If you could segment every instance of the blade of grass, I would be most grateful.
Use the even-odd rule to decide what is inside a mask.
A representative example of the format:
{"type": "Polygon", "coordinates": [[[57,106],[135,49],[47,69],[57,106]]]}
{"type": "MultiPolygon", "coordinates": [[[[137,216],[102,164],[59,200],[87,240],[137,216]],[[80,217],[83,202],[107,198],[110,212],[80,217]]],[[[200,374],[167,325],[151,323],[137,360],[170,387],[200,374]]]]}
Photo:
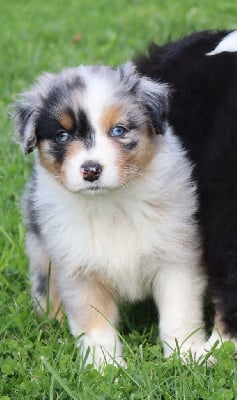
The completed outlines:
{"type": "Polygon", "coordinates": [[[55,371],[44,357],[41,357],[41,360],[46,369],[50,372],[52,376],[59,384],[65,391],[73,400],[81,400],[81,398],[79,395],[75,395],[70,389],[57,372],[55,371]]]}

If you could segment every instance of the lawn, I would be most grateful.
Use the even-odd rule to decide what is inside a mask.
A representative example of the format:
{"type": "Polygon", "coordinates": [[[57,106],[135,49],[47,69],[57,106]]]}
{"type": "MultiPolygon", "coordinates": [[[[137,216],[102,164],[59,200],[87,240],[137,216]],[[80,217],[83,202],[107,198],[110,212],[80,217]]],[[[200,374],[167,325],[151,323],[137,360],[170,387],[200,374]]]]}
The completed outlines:
{"type": "Polygon", "coordinates": [[[24,231],[19,210],[20,197],[32,162],[32,155],[25,159],[11,139],[12,126],[7,113],[8,107],[20,91],[26,89],[38,74],[44,71],[58,71],[62,68],[79,64],[102,63],[115,66],[131,58],[136,52],[145,50],[148,42],[154,40],[162,43],[170,38],[174,39],[194,30],[217,28],[236,28],[237,5],[235,0],[179,0],[119,0],[111,2],[103,0],[43,0],[39,2],[31,0],[0,0],[0,38],[1,44],[0,77],[0,161],[0,183],[1,187],[0,210],[0,353],[0,400],[54,399],[102,399],[138,399],[179,399],[237,400],[237,370],[232,343],[227,343],[214,353],[218,361],[217,365],[209,367],[192,362],[183,366],[177,356],[165,361],[157,338],[156,315],[150,302],[133,307],[125,306],[122,311],[121,331],[128,368],[124,370],[108,366],[102,375],[89,366],[85,367],[78,355],[74,339],[70,334],[66,321],[61,328],[57,321],[49,321],[46,316],[40,319],[34,311],[29,294],[28,264],[24,251],[24,231]]]}

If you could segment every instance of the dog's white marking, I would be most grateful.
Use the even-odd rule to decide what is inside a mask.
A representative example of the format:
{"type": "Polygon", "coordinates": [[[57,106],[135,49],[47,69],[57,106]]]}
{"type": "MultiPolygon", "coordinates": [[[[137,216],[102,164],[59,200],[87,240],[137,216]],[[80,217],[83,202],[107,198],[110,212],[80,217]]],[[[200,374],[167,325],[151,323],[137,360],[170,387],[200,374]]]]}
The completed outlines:
{"type": "Polygon", "coordinates": [[[221,41],[216,47],[214,50],[206,54],[206,55],[210,56],[222,53],[223,52],[236,52],[237,50],[237,30],[230,33],[226,36],[221,41]]]}

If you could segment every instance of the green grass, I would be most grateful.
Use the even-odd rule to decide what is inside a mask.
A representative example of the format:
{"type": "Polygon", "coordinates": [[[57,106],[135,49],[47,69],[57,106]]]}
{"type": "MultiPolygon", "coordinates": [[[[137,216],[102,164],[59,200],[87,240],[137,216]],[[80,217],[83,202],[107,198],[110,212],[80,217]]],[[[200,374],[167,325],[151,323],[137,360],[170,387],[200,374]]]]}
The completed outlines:
{"type": "Polygon", "coordinates": [[[150,40],[163,42],[170,38],[176,38],[194,30],[214,28],[236,28],[237,5],[235,0],[201,0],[197,1],[187,0],[131,0],[106,1],[102,0],[43,0],[39,1],[27,0],[0,0],[0,34],[1,48],[0,75],[0,184],[1,188],[0,209],[0,376],[0,400],[43,399],[132,399],[190,399],[231,400],[237,399],[237,372],[233,346],[229,343],[215,351],[218,362],[217,366],[208,367],[191,362],[188,366],[183,366],[177,356],[165,361],[156,339],[157,331],[155,321],[156,317],[149,304],[140,305],[136,311],[130,307],[125,307],[122,312],[122,326],[125,354],[128,364],[127,370],[117,369],[109,365],[102,376],[90,366],[85,368],[80,358],[66,322],[61,328],[57,322],[39,318],[34,311],[29,294],[28,267],[24,249],[24,234],[19,211],[20,196],[27,178],[32,160],[31,155],[25,159],[11,140],[11,124],[7,116],[7,107],[15,98],[18,92],[27,88],[37,75],[43,71],[57,71],[64,67],[85,63],[99,63],[117,65],[131,58],[133,54],[144,49],[150,40]],[[76,33],[82,38],[76,43],[71,40],[76,33]]]}

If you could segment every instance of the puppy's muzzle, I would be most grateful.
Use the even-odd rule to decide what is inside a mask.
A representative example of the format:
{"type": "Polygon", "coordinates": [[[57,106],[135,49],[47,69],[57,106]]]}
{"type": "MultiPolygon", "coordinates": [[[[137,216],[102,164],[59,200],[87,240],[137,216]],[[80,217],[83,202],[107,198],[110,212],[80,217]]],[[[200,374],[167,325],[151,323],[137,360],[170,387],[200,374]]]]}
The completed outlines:
{"type": "Polygon", "coordinates": [[[102,170],[102,166],[98,163],[92,162],[93,161],[88,161],[81,165],[81,172],[84,180],[92,182],[98,180],[101,174],[102,170]]]}

